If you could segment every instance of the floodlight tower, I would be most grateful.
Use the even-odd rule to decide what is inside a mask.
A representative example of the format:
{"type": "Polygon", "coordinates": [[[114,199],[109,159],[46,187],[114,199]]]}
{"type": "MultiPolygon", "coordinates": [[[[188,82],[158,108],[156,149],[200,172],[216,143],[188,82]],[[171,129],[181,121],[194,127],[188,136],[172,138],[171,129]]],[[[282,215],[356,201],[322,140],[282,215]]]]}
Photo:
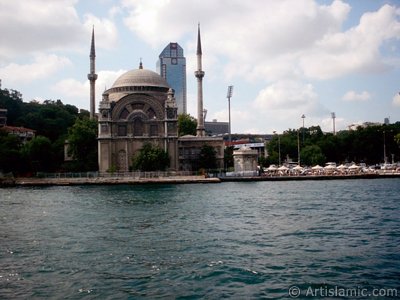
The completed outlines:
{"type": "Polygon", "coordinates": [[[302,128],[303,126],[302,131],[302,142],[304,145],[304,133],[305,129],[304,126],[304,122],[306,117],[304,113],[301,117],[303,121],[303,125],[302,128]]]}
{"type": "Polygon", "coordinates": [[[231,86],[228,86],[227,97],[228,101],[228,105],[229,121],[229,145],[230,145],[232,140],[231,139],[231,115],[230,100],[232,96],[233,90],[233,85],[229,85],[231,86]]]}
{"type": "Polygon", "coordinates": [[[336,135],[335,124],[336,115],[335,112],[332,112],[331,115],[333,122],[333,135],[336,135]]]}

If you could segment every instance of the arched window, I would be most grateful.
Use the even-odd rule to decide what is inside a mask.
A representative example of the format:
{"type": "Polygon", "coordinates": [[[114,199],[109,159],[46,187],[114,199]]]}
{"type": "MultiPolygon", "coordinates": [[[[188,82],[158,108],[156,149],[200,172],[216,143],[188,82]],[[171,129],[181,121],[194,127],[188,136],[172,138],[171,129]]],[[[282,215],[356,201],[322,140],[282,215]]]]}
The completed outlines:
{"type": "Polygon", "coordinates": [[[153,109],[151,108],[149,108],[147,112],[148,118],[151,119],[156,119],[156,115],[153,109]]]}
{"type": "Polygon", "coordinates": [[[118,136],[126,136],[127,134],[127,126],[125,125],[118,125],[118,136]]]}
{"type": "Polygon", "coordinates": [[[150,125],[150,136],[158,136],[158,125],[150,125]]]}
{"type": "Polygon", "coordinates": [[[143,121],[139,118],[135,118],[133,124],[133,130],[134,136],[143,136],[144,132],[144,125],[143,121]]]}
{"type": "Polygon", "coordinates": [[[121,113],[119,118],[122,119],[126,119],[129,114],[129,112],[125,107],[124,109],[121,113]]]}

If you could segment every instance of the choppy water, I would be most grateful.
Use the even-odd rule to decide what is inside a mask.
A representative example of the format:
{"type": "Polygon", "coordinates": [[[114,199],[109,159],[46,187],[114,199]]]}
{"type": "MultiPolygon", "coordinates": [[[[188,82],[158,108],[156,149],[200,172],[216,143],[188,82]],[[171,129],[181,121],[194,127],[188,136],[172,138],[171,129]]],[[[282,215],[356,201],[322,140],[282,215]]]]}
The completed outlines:
{"type": "Polygon", "coordinates": [[[231,183],[189,185],[132,186],[100,186],[33,188],[13,188],[0,190],[0,298],[11,299],[44,298],[61,299],[140,299],[144,298],[217,299],[228,297],[238,299],[289,298],[288,287],[297,286],[304,297],[309,288],[316,289],[323,288],[322,293],[334,288],[397,289],[400,295],[400,179],[369,180],[231,183]]]}

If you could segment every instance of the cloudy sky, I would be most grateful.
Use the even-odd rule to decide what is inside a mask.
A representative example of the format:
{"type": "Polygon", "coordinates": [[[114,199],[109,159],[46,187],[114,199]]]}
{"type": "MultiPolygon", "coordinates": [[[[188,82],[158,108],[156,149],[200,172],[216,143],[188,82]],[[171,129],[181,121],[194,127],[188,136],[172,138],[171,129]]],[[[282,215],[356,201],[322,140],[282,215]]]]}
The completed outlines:
{"type": "Polygon", "coordinates": [[[235,85],[232,100],[232,132],[268,133],[301,127],[304,113],[305,126],[320,125],[324,131],[332,131],[331,111],[336,113],[336,129],[344,129],[350,124],[366,122],[382,122],[386,116],[393,122],[400,121],[400,0],[390,0],[181,0],[38,0],[20,1],[0,0],[0,76],[3,88],[16,89],[23,94],[24,101],[58,99],[85,109],[89,109],[89,83],[86,76],[89,70],[89,57],[91,30],[94,24],[96,37],[97,104],[103,90],[111,86],[117,77],[128,70],[137,68],[141,57],[145,68],[155,71],[158,55],[169,42],[177,42],[184,48],[187,64],[188,112],[196,117],[196,82],[194,77],[197,24],[201,22],[204,78],[204,105],[208,112],[207,119],[229,120],[226,95],[228,85],[235,85]]]}

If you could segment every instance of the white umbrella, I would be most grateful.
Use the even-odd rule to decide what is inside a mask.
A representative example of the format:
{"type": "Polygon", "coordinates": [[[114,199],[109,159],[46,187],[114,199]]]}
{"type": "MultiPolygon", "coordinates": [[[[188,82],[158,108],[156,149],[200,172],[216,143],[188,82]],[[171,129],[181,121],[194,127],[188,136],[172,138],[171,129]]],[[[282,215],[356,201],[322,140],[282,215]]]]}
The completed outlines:
{"type": "Polygon", "coordinates": [[[276,171],[278,168],[276,166],[272,165],[271,165],[266,169],[269,171],[276,171]]]}
{"type": "Polygon", "coordinates": [[[357,170],[361,168],[362,167],[355,165],[357,164],[354,164],[350,166],[349,169],[352,170],[357,170]]]}
{"type": "Polygon", "coordinates": [[[324,170],[331,171],[336,170],[336,167],[332,165],[327,165],[329,166],[324,167],[324,170]]]}
{"type": "Polygon", "coordinates": [[[278,168],[278,170],[282,171],[286,171],[290,169],[285,166],[282,166],[278,168]]]}
{"type": "Polygon", "coordinates": [[[312,166],[312,170],[321,170],[324,168],[318,165],[317,165],[313,167],[312,166]]]}
{"type": "Polygon", "coordinates": [[[347,169],[348,167],[342,164],[338,166],[337,169],[342,170],[343,169],[347,169]]]}
{"type": "Polygon", "coordinates": [[[303,169],[304,168],[299,165],[298,165],[293,168],[293,169],[297,171],[302,171],[303,169]]]}

